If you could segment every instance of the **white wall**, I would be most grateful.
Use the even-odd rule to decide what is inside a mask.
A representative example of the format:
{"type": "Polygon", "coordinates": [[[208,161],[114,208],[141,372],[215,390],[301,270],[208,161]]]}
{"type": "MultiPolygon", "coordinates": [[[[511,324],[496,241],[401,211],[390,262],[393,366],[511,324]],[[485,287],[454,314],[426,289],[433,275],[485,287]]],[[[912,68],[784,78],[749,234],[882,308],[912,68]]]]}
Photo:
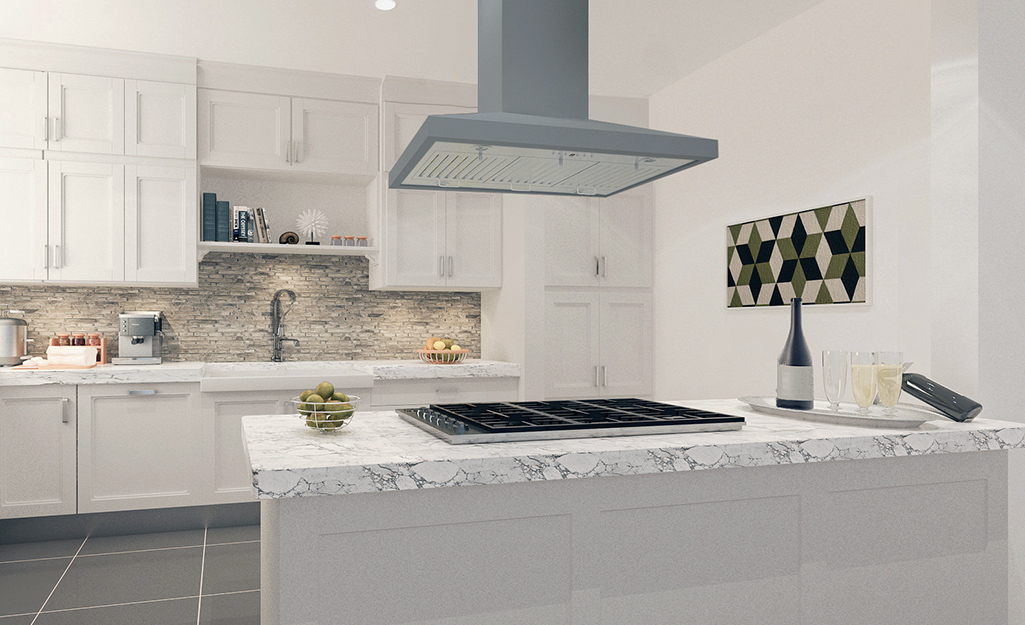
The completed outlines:
{"type": "Polygon", "coordinates": [[[789,321],[787,308],[727,310],[725,258],[726,225],[871,196],[869,305],[806,307],[804,330],[814,353],[826,348],[901,349],[919,372],[929,373],[930,354],[929,211],[930,189],[930,1],[827,0],[656,94],[650,100],[651,127],[719,139],[719,159],[656,183],[655,255],[655,344],[656,398],[730,397],[775,394],[775,361],[787,336],[789,321]]]}

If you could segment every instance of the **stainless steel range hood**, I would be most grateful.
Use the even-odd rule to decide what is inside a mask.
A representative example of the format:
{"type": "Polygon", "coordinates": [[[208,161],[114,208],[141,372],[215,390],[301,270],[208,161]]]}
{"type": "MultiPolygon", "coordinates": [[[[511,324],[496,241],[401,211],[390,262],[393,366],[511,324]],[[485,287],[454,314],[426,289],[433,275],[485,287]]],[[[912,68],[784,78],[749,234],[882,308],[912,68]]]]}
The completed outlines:
{"type": "Polygon", "coordinates": [[[478,0],[478,114],[429,116],[389,173],[390,188],[534,193],[539,194],[608,196],[718,157],[717,140],[588,120],[588,0],[478,0]]]}

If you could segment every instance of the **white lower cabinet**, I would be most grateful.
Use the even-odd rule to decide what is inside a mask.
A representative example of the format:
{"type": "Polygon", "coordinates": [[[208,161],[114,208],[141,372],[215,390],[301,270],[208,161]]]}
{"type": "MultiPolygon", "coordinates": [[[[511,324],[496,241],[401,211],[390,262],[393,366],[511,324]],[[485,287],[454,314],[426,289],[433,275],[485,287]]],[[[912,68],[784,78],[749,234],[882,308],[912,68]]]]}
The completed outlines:
{"type": "Polygon", "coordinates": [[[54,385],[5,387],[0,392],[0,518],[8,518],[71,514],[76,512],[76,386],[54,385]]]}
{"type": "Polygon", "coordinates": [[[561,399],[651,395],[652,388],[652,304],[650,291],[639,292],[551,291],[545,294],[545,399],[561,399]]]}
{"type": "Polygon", "coordinates": [[[213,477],[212,488],[206,493],[209,499],[206,503],[224,503],[254,501],[250,468],[246,457],[242,435],[241,420],[243,416],[254,415],[284,414],[293,411],[289,400],[297,394],[294,390],[283,391],[202,392],[201,407],[203,418],[203,432],[204,456],[207,460],[207,472],[213,477]]]}
{"type": "Polygon", "coordinates": [[[82,385],[78,387],[78,481],[78,513],[180,506],[203,503],[202,495],[210,476],[204,475],[199,436],[202,427],[198,383],[162,383],[150,384],[82,385]]]}

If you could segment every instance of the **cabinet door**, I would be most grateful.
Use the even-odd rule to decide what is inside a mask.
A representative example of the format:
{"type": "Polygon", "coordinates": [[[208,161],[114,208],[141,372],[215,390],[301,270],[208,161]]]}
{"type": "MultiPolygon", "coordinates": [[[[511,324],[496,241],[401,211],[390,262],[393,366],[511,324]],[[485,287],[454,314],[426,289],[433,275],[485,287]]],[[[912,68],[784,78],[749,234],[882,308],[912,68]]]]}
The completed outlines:
{"type": "Polygon", "coordinates": [[[208,448],[207,456],[212,460],[213,489],[208,503],[228,503],[254,500],[251,469],[246,456],[242,435],[241,420],[243,416],[285,414],[291,411],[290,399],[296,395],[296,391],[258,391],[243,393],[202,393],[203,426],[210,431],[202,437],[208,448]]]}
{"type": "Polygon", "coordinates": [[[384,246],[387,286],[445,286],[447,267],[445,243],[445,213],[444,198],[439,192],[399,190],[388,190],[385,219],[386,241],[384,246]]]}
{"type": "Polygon", "coordinates": [[[378,108],[375,104],[326,100],[293,98],[291,103],[292,111],[291,133],[294,144],[294,167],[299,170],[360,175],[374,175],[378,169],[378,108]]]}
{"type": "Polygon", "coordinates": [[[199,89],[199,105],[198,117],[199,157],[201,164],[249,168],[265,168],[284,169],[290,167],[290,97],[280,96],[199,89]]]}
{"type": "Polygon", "coordinates": [[[129,155],[187,159],[196,159],[196,86],[190,85],[147,81],[127,80],[125,84],[125,154],[129,155]]]}
{"type": "Polygon", "coordinates": [[[652,258],[653,236],[652,209],[649,191],[638,190],[620,194],[607,198],[598,198],[600,229],[600,263],[601,285],[606,286],[628,286],[649,287],[652,283],[652,258]]]}
{"type": "Polygon", "coordinates": [[[8,224],[11,229],[0,248],[0,280],[24,281],[43,280],[47,278],[48,251],[47,232],[47,196],[46,181],[47,163],[42,160],[23,158],[0,158],[0,223],[8,224]]]}
{"type": "Polygon", "coordinates": [[[0,69],[0,111],[4,111],[0,118],[0,147],[36,149],[46,149],[47,97],[47,77],[45,72],[11,69],[0,69]]]}
{"type": "Polygon", "coordinates": [[[384,106],[385,124],[384,170],[390,171],[395,162],[411,141],[428,115],[472,113],[475,109],[457,106],[417,104],[386,102],[384,106]]]}
{"type": "Polygon", "coordinates": [[[650,293],[602,293],[600,297],[601,312],[600,317],[600,330],[601,390],[603,396],[635,396],[650,395],[652,391],[652,305],[650,293]]]}
{"type": "Polygon", "coordinates": [[[595,293],[564,293],[548,292],[545,299],[544,344],[546,366],[545,399],[598,397],[599,393],[599,296],[595,293]]]}
{"type": "Polygon", "coordinates": [[[595,286],[599,284],[599,227],[598,212],[593,198],[539,197],[535,200],[544,208],[545,230],[545,284],[552,286],[595,286]]]}
{"type": "Polygon", "coordinates": [[[125,280],[133,282],[167,282],[174,283],[195,282],[197,278],[197,197],[195,168],[154,167],[129,165],[126,169],[125,226],[125,280]]]}
{"type": "Polygon", "coordinates": [[[197,443],[199,415],[198,404],[199,384],[121,385],[79,386],[79,497],[78,508],[80,513],[192,505],[202,503],[203,477],[197,443]]]}
{"type": "Polygon", "coordinates": [[[74,514],[76,510],[76,386],[44,385],[37,386],[5,387],[0,395],[0,518],[28,517],[50,515],[74,514]]]}
{"type": "Polygon", "coordinates": [[[49,237],[51,257],[49,280],[107,282],[124,280],[124,165],[62,161],[51,161],[49,165],[49,237]]]}
{"type": "Polygon", "coordinates": [[[496,194],[461,192],[451,192],[444,195],[446,203],[446,263],[447,285],[451,287],[500,287],[502,283],[502,199],[496,194]]]}
{"type": "Polygon", "coordinates": [[[48,146],[50,151],[81,152],[107,154],[124,154],[124,79],[57,73],[50,73],[48,107],[52,126],[48,146]]]}

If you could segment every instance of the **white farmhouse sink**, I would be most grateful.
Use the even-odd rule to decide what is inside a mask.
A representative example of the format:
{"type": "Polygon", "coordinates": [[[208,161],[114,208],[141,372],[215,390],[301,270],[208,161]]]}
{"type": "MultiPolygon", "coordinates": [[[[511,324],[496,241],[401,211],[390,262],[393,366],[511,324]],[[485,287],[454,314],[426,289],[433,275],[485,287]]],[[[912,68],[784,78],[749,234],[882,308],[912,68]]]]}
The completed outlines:
{"type": "Polygon", "coordinates": [[[338,388],[349,390],[366,389],[372,388],[374,378],[369,374],[360,372],[343,362],[328,362],[250,363],[208,363],[203,366],[201,385],[201,392],[270,391],[293,390],[297,394],[303,390],[314,387],[322,381],[328,381],[338,388]]]}

